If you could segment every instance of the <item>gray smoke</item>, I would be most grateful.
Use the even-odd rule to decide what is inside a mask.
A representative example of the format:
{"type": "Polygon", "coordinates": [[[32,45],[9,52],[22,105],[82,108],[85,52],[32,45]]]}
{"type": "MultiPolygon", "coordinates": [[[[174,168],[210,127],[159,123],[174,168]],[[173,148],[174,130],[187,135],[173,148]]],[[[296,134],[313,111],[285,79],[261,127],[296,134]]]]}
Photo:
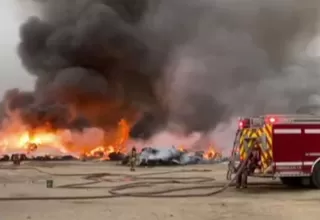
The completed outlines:
{"type": "Polygon", "coordinates": [[[26,122],[37,125],[44,121],[71,123],[67,120],[59,120],[64,114],[56,110],[62,107],[76,111],[76,117],[86,118],[88,122],[83,124],[107,127],[114,125],[121,118],[126,118],[130,121],[135,121],[138,113],[146,111],[131,130],[132,137],[148,138],[160,129],[164,128],[170,123],[176,124],[186,132],[198,131],[202,132],[214,129],[218,124],[237,114],[260,114],[268,111],[281,112],[292,112],[295,107],[306,102],[309,96],[318,92],[319,76],[316,72],[318,62],[301,59],[301,55],[305,48],[317,33],[319,3],[315,0],[191,0],[64,0],[55,1],[49,0],[39,3],[41,17],[31,17],[21,27],[21,41],[18,52],[24,65],[30,73],[37,77],[37,86],[31,95],[20,92],[20,97],[10,100],[11,109],[20,109],[26,122]]]}
{"type": "Polygon", "coordinates": [[[227,120],[236,115],[253,115],[267,113],[294,113],[299,106],[307,103],[310,96],[319,92],[318,86],[320,81],[318,72],[319,66],[317,60],[310,60],[305,53],[306,48],[318,32],[319,10],[319,2],[311,0],[302,2],[293,0],[273,1],[228,0],[212,1],[196,1],[184,1],[164,2],[155,16],[158,20],[149,26],[156,27],[161,36],[173,36],[176,46],[170,55],[169,64],[166,70],[166,103],[169,109],[169,121],[180,125],[188,131],[207,131],[214,128],[219,123],[227,120]],[[163,34],[166,30],[169,34],[163,34]],[[182,43],[179,39],[183,39],[182,43]]]}

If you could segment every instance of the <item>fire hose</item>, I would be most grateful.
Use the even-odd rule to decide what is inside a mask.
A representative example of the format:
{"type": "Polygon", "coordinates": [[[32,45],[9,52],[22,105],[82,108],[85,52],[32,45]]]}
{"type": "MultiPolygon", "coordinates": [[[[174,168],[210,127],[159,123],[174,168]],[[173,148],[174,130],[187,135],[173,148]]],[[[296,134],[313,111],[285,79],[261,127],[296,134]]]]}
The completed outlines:
{"type": "MultiPolygon", "coordinates": [[[[174,180],[173,178],[168,178],[164,180],[156,182],[142,182],[126,184],[118,186],[112,187],[111,188],[108,195],[88,196],[65,196],[51,197],[47,196],[41,197],[0,197],[0,201],[19,201],[42,200],[85,200],[104,199],[124,197],[132,197],[155,198],[177,198],[200,197],[207,197],[215,195],[221,193],[227,189],[231,186],[233,186],[235,181],[242,172],[245,167],[246,161],[240,165],[240,166],[235,175],[229,182],[214,185],[206,186],[197,186],[183,187],[172,189],[161,190],[153,192],[121,193],[120,191],[146,186],[158,183],[166,183],[170,182],[181,183],[181,181],[174,180]],[[163,195],[168,193],[191,190],[199,190],[201,189],[216,189],[208,193],[187,194],[175,195],[163,195]]],[[[179,172],[198,172],[201,170],[170,171],[168,172],[157,173],[143,174],[135,176],[125,175],[119,174],[103,173],[81,174],[59,174],[49,173],[34,167],[23,169],[33,169],[41,173],[42,173],[54,176],[82,176],[86,175],[84,179],[93,181],[85,183],[72,184],[61,186],[57,186],[57,188],[76,188],[82,185],[88,185],[97,183],[102,182],[101,178],[104,176],[124,176],[128,177],[137,178],[145,177],[149,175],[170,173],[179,172]]],[[[212,178],[197,178],[198,180],[191,183],[198,183],[213,180],[212,178]]],[[[157,179],[157,177],[153,177],[153,179],[157,179]]],[[[163,177],[158,177],[159,180],[163,177]]],[[[190,179],[189,177],[184,179],[190,179]]]]}

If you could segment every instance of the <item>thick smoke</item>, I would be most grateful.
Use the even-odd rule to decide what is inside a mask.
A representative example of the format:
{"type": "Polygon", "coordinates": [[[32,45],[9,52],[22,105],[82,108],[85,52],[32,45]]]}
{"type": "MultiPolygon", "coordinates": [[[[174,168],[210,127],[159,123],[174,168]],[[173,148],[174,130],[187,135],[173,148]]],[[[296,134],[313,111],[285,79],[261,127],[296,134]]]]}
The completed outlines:
{"type": "Polygon", "coordinates": [[[132,122],[138,120],[132,129],[131,135],[135,137],[148,138],[160,129],[173,125],[187,133],[195,131],[206,132],[216,128],[218,124],[238,114],[261,114],[269,111],[278,112],[293,112],[295,108],[307,101],[309,96],[317,93],[319,78],[317,62],[305,59],[304,50],[317,33],[319,3],[315,0],[173,0],[64,0],[52,1],[39,2],[40,16],[29,18],[21,27],[21,42],[18,49],[22,62],[28,71],[37,78],[35,91],[31,93],[16,91],[6,96],[10,110],[20,110],[25,122],[37,126],[45,121],[59,127],[75,125],[97,126],[108,128],[114,126],[122,117],[132,122]]]}

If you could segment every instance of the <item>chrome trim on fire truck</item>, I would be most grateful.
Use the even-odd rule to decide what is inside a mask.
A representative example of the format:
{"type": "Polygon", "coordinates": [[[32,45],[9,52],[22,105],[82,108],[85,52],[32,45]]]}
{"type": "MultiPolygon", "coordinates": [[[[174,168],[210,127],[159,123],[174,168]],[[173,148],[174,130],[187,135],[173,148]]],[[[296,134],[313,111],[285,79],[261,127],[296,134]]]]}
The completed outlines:
{"type": "Polygon", "coordinates": [[[320,134],[320,129],[304,129],[304,133],[307,134],[320,134]]]}
{"type": "Polygon", "coordinates": [[[274,134],[301,134],[302,132],[302,130],[300,129],[274,129],[274,134]]]}
{"type": "Polygon", "coordinates": [[[304,161],[303,164],[305,166],[312,166],[314,163],[314,161],[304,161]]]}

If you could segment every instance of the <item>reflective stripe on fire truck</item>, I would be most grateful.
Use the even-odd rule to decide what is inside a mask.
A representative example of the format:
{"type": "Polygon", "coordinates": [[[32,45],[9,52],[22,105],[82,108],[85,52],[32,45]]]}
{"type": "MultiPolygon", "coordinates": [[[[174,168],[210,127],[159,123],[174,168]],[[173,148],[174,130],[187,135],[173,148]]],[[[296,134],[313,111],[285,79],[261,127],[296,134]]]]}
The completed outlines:
{"type": "Polygon", "coordinates": [[[262,171],[263,171],[269,167],[272,161],[272,149],[271,130],[271,126],[265,126],[262,128],[255,129],[251,128],[243,129],[240,139],[240,157],[244,160],[247,156],[247,152],[250,147],[252,147],[253,143],[254,143],[254,139],[258,138],[262,138],[262,144],[261,148],[262,152],[261,159],[262,167],[262,171]],[[263,139],[265,139],[265,141],[263,144],[263,139]]]}
{"type": "Polygon", "coordinates": [[[302,133],[301,129],[274,129],[274,134],[300,134],[302,133]]]}
{"type": "Polygon", "coordinates": [[[286,171],[282,172],[277,172],[275,173],[275,177],[307,177],[311,175],[309,173],[305,173],[297,171],[286,171]]]}
{"type": "Polygon", "coordinates": [[[264,160],[262,163],[264,169],[266,169],[270,166],[273,159],[272,142],[272,126],[271,124],[267,124],[263,127],[262,131],[263,133],[266,137],[267,150],[264,153],[264,157],[261,159],[264,160]]]}
{"type": "Polygon", "coordinates": [[[245,159],[247,156],[247,152],[249,147],[251,147],[250,144],[251,144],[250,139],[256,138],[258,137],[256,131],[256,129],[252,129],[248,128],[247,129],[243,129],[242,134],[240,138],[240,155],[242,159],[245,159]]]}
{"type": "Polygon", "coordinates": [[[320,156],[320,153],[316,152],[309,152],[305,153],[305,156],[315,157],[316,156],[320,156]]]}
{"type": "Polygon", "coordinates": [[[304,164],[302,165],[307,166],[312,166],[314,163],[314,161],[306,161],[302,163],[304,164]]]}
{"type": "Polygon", "coordinates": [[[320,134],[320,129],[305,129],[304,132],[306,134],[320,134]]]}
{"type": "Polygon", "coordinates": [[[298,161],[294,162],[281,162],[273,163],[277,166],[303,166],[301,165],[306,166],[312,166],[314,163],[314,161],[298,161]]]}
{"type": "Polygon", "coordinates": [[[303,162],[301,161],[297,162],[276,162],[275,165],[278,166],[302,166],[303,162]]]}
{"type": "Polygon", "coordinates": [[[312,161],[299,161],[295,162],[277,162],[274,164],[278,167],[283,166],[311,166],[315,163],[312,161]]]}

